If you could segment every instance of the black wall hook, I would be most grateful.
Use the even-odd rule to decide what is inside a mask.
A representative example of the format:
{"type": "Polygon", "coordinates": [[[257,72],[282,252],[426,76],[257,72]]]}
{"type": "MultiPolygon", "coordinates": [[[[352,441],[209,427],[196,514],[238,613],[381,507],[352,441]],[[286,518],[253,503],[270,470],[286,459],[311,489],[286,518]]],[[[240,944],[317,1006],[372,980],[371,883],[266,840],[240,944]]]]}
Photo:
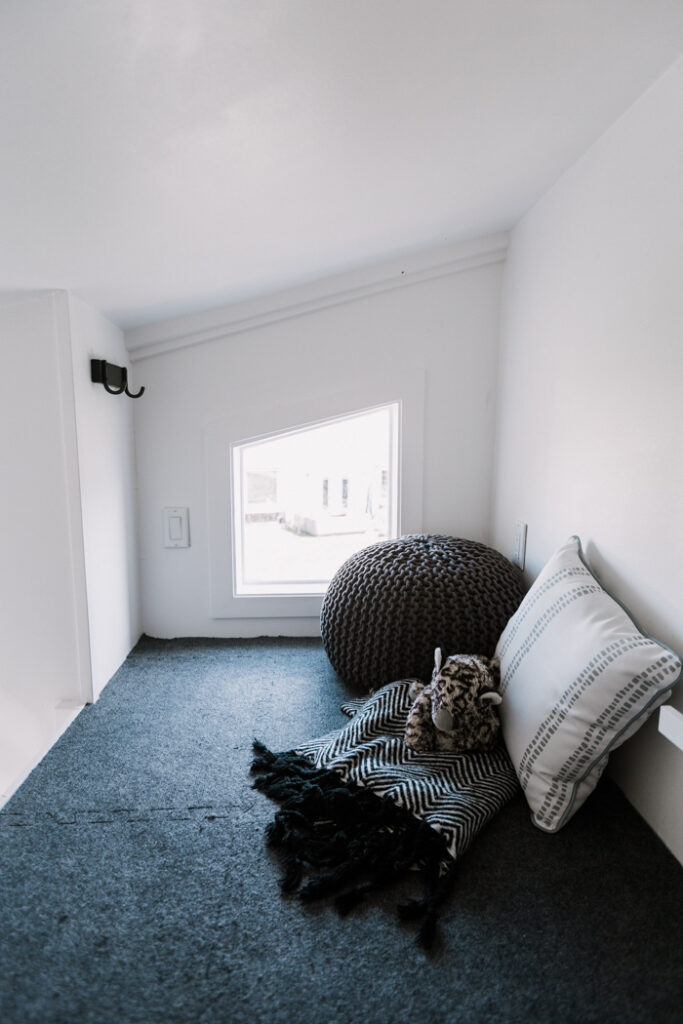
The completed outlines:
{"type": "Polygon", "coordinates": [[[114,395],[125,394],[132,398],[138,398],[142,396],[145,390],[144,385],[136,394],[130,391],[128,385],[128,373],[127,369],[100,359],[91,359],[91,382],[96,383],[101,383],[107,392],[114,395]]]}
{"type": "Polygon", "coordinates": [[[128,386],[127,377],[127,371],[124,367],[124,374],[126,378],[125,392],[129,397],[134,398],[138,398],[142,396],[146,388],[142,385],[137,393],[133,393],[129,390],[128,386]]]}

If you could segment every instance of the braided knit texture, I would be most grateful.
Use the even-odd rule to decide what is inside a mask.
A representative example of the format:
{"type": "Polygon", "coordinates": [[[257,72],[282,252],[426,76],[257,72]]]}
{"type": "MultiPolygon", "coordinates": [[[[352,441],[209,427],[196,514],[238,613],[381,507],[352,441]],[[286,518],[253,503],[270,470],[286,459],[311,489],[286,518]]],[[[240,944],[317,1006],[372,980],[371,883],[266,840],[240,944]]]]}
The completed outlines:
{"type": "Polygon", "coordinates": [[[442,535],[416,534],[374,544],[352,555],[335,574],[326,593],[321,612],[321,634],[324,648],[335,670],[348,684],[375,688],[393,680],[415,676],[428,681],[431,676],[435,647],[439,646],[445,654],[479,654],[492,656],[501,633],[525,594],[522,572],[497,551],[479,542],[442,535]]]}

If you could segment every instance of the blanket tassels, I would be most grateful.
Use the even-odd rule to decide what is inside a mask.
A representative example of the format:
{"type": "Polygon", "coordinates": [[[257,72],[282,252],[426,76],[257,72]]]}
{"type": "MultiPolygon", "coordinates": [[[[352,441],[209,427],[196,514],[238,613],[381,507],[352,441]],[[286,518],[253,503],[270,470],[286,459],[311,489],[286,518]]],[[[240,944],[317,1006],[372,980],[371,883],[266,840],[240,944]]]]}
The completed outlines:
{"type": "Polygon", "coordinates": [[[455,881],[455,861],[432,888],[431,892],[421,900],[409,900],[399,905],[398,910],[399,918],[403,921],[410,921],[423,918],[422,924],[418,933],[418,943],[427,949],[431,948],[436,932],[440,906],[450,894],[455,881]]]}
{"type": "Polygon", "coordinates": [[[390,885],[411,869],[417,869],[424,883],[424,898],[401,904],[398,915],[405,921],[422,919],[417,941],[427,949],[434,941],[439,907],[453,887],[454,863],[448,854],[444,837],[401,807],[369,790],[344,781],[335,772],[318,767],[294,752],[274,754],[255,740],[252,772],[258,775],[253,786],[281,804],[266,832],[268,844],[280,850],[285,870],[280,884],[285,893],[295,892],[306,901],[332,896],[339,914],[345,915],[363,900],[367,894],[390,885]]]}

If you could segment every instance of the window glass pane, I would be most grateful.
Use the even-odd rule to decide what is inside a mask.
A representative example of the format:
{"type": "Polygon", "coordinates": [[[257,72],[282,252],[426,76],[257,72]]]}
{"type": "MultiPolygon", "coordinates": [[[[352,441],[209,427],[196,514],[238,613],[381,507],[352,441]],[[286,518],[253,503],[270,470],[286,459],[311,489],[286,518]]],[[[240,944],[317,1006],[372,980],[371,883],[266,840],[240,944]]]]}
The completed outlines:
{"type": "Polygon", "coordinates": [[[233,447],[233,470],[235,569],[235,594],[323,593],[336,569],[354,552],[379,540],[397,536],[398,402],[393,404],[233,447]]]}

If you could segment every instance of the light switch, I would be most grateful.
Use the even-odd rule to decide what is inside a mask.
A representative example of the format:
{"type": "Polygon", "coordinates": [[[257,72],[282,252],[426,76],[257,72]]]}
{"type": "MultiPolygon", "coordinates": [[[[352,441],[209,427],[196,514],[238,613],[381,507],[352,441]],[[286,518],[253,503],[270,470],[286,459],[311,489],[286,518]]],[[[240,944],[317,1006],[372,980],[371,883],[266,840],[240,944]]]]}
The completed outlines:
{"type": "Polygon", "coordinates": [[[169,517],[169,535],[171,540],[180,541],[183,534],[182,517],[173,515],[169,517]]]}
{"type": "Polygon", "coordinates": [[[165,547],[177,548],[190,546],[189,535],[189,509],[185,507],[168,507],[163,509],[163,538],[165,547]]]}

